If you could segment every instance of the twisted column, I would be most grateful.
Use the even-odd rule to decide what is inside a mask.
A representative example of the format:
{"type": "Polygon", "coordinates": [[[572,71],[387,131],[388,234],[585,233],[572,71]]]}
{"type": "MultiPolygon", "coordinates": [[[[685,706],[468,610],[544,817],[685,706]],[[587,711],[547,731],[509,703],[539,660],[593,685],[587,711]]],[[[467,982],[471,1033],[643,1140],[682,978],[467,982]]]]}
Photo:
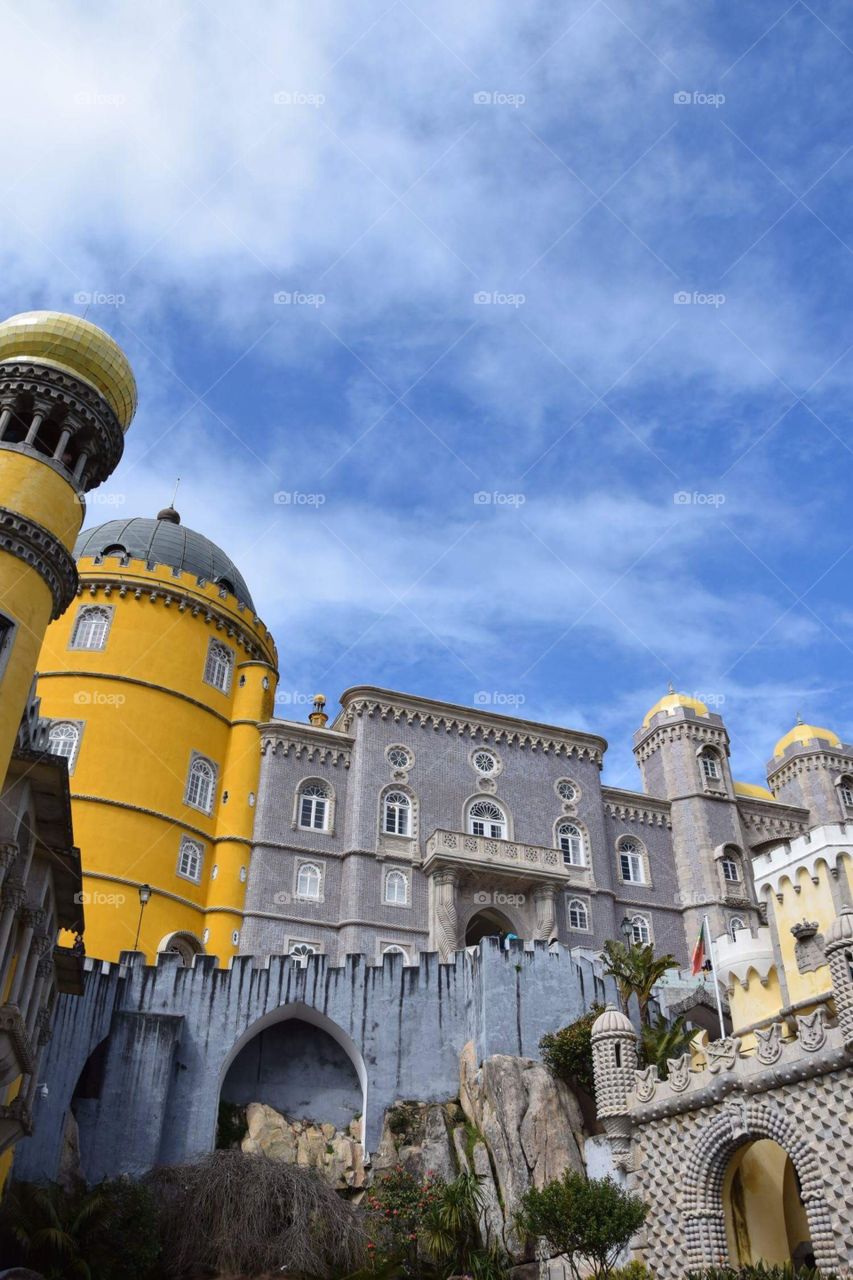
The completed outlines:
{"type": "Polygon", "coordinates": [[[534,892],[535,922],[535,932],[534,936],[536,940],[550,941],[556,932],[556,886],[552,883],[546,883],[537,886],[534,892]]]}
{"type": "Polygon", "coordinates": [[[433,875],[434,894],[435,942],[441,961],[448,961],[457,948],[459,928],[456,895],[458,883],[458,873],[453,870],[441,870],[433,875]]]}

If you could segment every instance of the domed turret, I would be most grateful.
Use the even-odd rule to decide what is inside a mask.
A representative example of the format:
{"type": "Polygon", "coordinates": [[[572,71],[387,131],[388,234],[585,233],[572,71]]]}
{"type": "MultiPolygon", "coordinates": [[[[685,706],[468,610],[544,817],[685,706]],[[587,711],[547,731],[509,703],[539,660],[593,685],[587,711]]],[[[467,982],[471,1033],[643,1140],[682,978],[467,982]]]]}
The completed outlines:
{"type": "Polygon", "coordinates": [[[828,729],[805,723],[798,719],[797,724],[787,733],[780,738],[774,748],[774,758],[781,758],[788,747],[797,744],[806,745],[813,742],[836,748],[842,746],[841,741],[837,734],[828,729]]]}
{"type": "Polygon", "coordinates": [[[709,709],[704,702],[687,694],[677,692],[670,686],[669,692],[651,707],[643,718],[642,724],[644,728],[648,727],[655,715],[662,712],[670,714],[680,708],[691,708],[697,716],[705,716],[709,715],[709,709]]]}

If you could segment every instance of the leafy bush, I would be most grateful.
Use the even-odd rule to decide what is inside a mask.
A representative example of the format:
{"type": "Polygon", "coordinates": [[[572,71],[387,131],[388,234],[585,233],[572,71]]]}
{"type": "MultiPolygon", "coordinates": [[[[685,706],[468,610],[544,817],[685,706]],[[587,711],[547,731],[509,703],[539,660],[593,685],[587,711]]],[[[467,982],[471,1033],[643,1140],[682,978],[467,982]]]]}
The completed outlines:
{"type": "Polygon", "coordinates": [[[610,1271],[610,1280],[653,1280],[652,1272],[642,1263],[633,1259],[625,1265],[610,1271]]]}
{"type": "Polygon", "coordinates": [[[421,1180],[400,1166],[393,1169],[379,1177],[367,1196],[368,1229],[369,1237],[367,1249],[376,1262],[397,1258],[403,1267],[405,1274],[418,1275],[419,1236],[425,1216],[437,1202],[443,1182],[430,1172],[421,1180]]]}
{"type": "Polygon", "coordinates": [[[554,1033],[549,1033],[540,1038],[539,1047],[544,1064],[555,1077],[572,1086],[578,1085],[592,1096],[594,1091],[591,1039],[591,1027],[605,1006],[594,1004],[588,1012],[572,1023],[554,1033]]]}
{"type": "Polygon", "coordinates": [[[524,1194],[517,1220],[522,1234],[528,1238],[544,1237],[555,1254],[565,1254],[575,1280],[588,1270],[598,1280],[609,1278],[619,1254],[646,1219],[647,1208],[639,1198],[623,1190],[610,1178],[588,1180],[583,1174],[568,1169],[561,1178],[548,1183],[541,1189],[531,1188],[524,1194]]]}
{"type": "Polygon", "coordinates": [[[216,1151],[195,1163],[156,1170],[147,1180],[159,1203],[163,1258],[168,1274],[176,1280],[196,1274],[199,1268],[210,1268],[211,1272],[253,1276],[269,1271],[294,1273],[326,1280],[352,1272],[367,1262],[366,1238],[359,1214],[315,1171],[262,1156],[233,1151],[216,1151]]]}

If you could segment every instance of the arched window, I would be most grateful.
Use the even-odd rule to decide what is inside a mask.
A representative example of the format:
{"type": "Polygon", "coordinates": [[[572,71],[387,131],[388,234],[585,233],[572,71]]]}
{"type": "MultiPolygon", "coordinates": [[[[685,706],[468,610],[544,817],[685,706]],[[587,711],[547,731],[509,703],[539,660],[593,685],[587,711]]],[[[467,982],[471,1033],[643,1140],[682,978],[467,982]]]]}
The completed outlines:
{"type": "Polygon", "coordinates": [[[309,957],[318,953],[318,949],[314,944],[303,942],[293,942],[289,948],[289,954],[302,968],[306,967],[309,957]]]}
{"type": "Polygon", "coordinates": [[[407,950],[403,947],[397,944],[387,944],[382,946],[381,953],[383,955],[399,954],[403,956],[404,961],[407,965],[409,959],[407,950]]]}
{"type": "Polygon", "coordinates": [[[233,651],[227,646],[217,641],[211,640],[208,650],[203,677],[204,681],[220,691],[227,693],[230,689],[234,658],[233,651]]]}
{"type": "Polygon", "coordinates": [[[576,824],[569,822],[561,822],[557,828],[558,844],[563,853],[563,860],[566,865],[581,866],[585,865],[585,860],[582,833],[576,824]]]}
{"type": "Polygon", "coordinates": [[[568,905],[568,916],[570,928],[585,931],[589,929],[589,912],[586,903],[579,899],[571,899],[568,905]]]}
{"type": "Polygon", "coordinates": [[[48,736],[50,750],[52,754],[65,758],[68,762],[68,769],[71,770],[75,762],[80,736],[80,730],[79,726],[70,722],[56,722],[51,725],[48,736]]]}
{"type": "Polygon", "coordinates": [[[204,951],[203,944],[192,933],[182,932],[177,932],[164,939],[157,951],[162,953],[179,955],[183,967],[191,967],[195,957],[204,951]]]}
{"type": "Polygon", "coordinates": [[[195,756],[191,762],[185,798],[187,803],[209,814],[212,810],[216,773],[214,765],[208,760],[200,756],[195,756]]]}
{"type": "Polygon", "coordinates": [[[385,794],[383,805],[383,831],[387,834],[406,836],[411,835],[411,800],[405,792],[399,791],[391,791],[385,794]]]}
{"type": "Polygon", "coordinates": [[[646,878],[643,847],[639,841],[631,837],[625,837],[619,841],[618,847],[621,879],[627,883],[645,883],[646,878]]]}
{"type": "Polygon", "coordinates": [[[408,898],[408,881],[405,873],[397,869],[390,869],[385,876],[385,889],[384,900],[386,904],[407,906],[408,898]]]}
{"type": "Polygon", "coordinates": [[[111,610],[100,606],[84,606],[78,612],[72,635],[71,647],[75,649],[88,650],[102,650],[105,646],[111,619],[111,610]]]}
{"type": "Polygon", "coordinates": [[[645,945],[651,942],[651,932],[648,918],[644,915],[636,914],[630,920],[632,943],[639,945],[645,945]]]}
{"type": "Polygon", "coordinates": [[[853,808],[853,777],[845,776],[841,778],[839,786],[839,792],[842,803],[846,808],[853,808]]]}
{"type": "Polygon", "coordinates": [[[329,789],[323,782],[309,782],[302,785],[299,792],[299,826],[306,829],[327,830],[329,808],[329,789]]]}
{"type": "Polygon", "coordinates": [[[728,883],[734,884],[740,882],[740,875],[737,858],[728,852],[721,860],[721,867],[724,880],[728,883]]]}
{"type": "Polygon", "coordinates": [[[177,867],[177,875],[197,883],[200,881],[203,856],[203,848],[201,844],[188,837],[184,837],[181,842],[177,867]]]}
{"type": "Polygon", "coordinates": [[[110,544],[102,550],[101,555],[103,557],[110,555],[125,556],[127,555],[127,548],[122,544],[117,543],[113,544],[110,544]]]}
{"type": "Polygon", "coordinates": [[[494,801],[479,800],[470,806],[468,818],[470,833],[477,836],[486,836],[492,839],[506,839],[507,820],[503,811],[494,801]]]}
{"type": "Polygon", "coordinates": [[[729,931],[733,941],[736,941],[738,932],[746,927],[743,919],[738,916],[732,916],[729,922],[729,931]]]}
{"type": "Polygon", "coordinates": [[[298,898],[309,900],[320,900],[321,873],[318,867],[312,863],[304,863],[298,868],[296,892],[298,898]]]}
{"type": "Polygon", "coordinates": [[[711,748],[704,748],[700,753],[699,758],[703,775],[706,780],[719,781],[722,776],[719,758],[715,750],[711,748]]]}

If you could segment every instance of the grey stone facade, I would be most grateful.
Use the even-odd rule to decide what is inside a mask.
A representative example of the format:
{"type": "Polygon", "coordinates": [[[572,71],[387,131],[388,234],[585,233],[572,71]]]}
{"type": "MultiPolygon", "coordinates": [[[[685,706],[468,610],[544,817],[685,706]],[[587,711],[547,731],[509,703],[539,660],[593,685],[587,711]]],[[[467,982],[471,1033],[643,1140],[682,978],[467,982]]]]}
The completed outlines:
{"type": "MultiPolygon", "coordinates": [[[[386,946],[402,948],[410,964],[422,950],[437,949],[444,959],[468,941],[479,922],[522,937],[598,949],[607,938],[624,936],[639,916],[657,949],[685,961],[707,912],[713,936],[727,931],[735,920],[754,930],[760,922],[751,879],[750,851],[764,843],[797,834],[830,815],[837,819],[838,789],[829,784],[775,799],[738,793],[729,767],[729,738],[721,716],[684,704],[652,713],[633,741],[643,787],[637,792],[602,786],[600,774],[607,743],[598,736],[380,689],[360,686],[342,695],[342,711],[331,725],[277,720],[261,727],[263,758],[241,951],[246,954],[288,953],[296,944],[328,954],[335,962],[354,952],[377,964],[386,946]],[[329,809],[324,831],[300,826],[299,788],[315,783],[326,785],[329,809]],[[472,838],[470,807],[479,799],[498,804],[507,822],[500,839],[472,838]],[[409,833],[388,835],[383,829],[383,796],[392,789],[409,801],[409,833]],[[583,866],[566,864],[557,834],[560,821],[575,823],[583,841],[583,866]],[[619,846],[631,840],[642,865],[642,883],[624,880],[619,846]],[[320,873],[319,894],[312,899],[298,893],[299,869],[307,861],[320,873]],[[406,881],[405,902],[386,902],[386,877],[399,870],[406,881]],[[486,775],[473,762],[479,748],[492,753],[494,769],[486,775]],[[717,762],[718,777],[707,777],[701,757],[710,751],[717,762]],[[395,746],[406,756],[405,767],[395,767],[388,755],[395,746]],[[572,783],[575,794],[569,801],[556,790],[561,780],[572,783]],[[737,880],[726,879],[725,861],[736,863],[737,880]]],[[[812,746],[799,743],[785,752],[786,768],[794,761],[811,776],[812,746]]],[[[853,766],[853,749],[840,747],[832,753],[835,774],[853,766]]]]}

